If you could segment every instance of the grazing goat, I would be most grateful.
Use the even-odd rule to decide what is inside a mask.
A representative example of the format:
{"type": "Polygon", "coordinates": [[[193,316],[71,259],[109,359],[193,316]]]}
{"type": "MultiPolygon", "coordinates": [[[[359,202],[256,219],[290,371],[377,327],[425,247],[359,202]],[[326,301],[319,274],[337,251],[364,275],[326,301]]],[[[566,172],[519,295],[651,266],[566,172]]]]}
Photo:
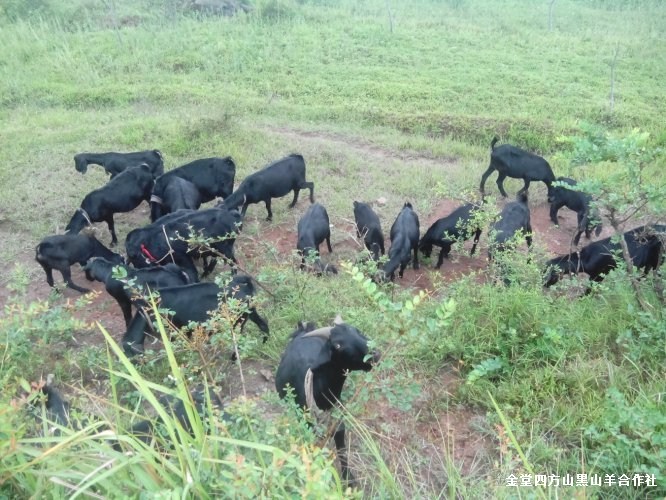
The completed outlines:
{"type": "MultiPolygon", "coordinates": [[[[602,227],[598,211],[592,209],[591,205],[592,197],[588,194],[561,186],[552,186],[547,197],[550,204],[550,219],[554,224],[558,224],[558,211],[565,206],[577,213],[577,229],[573,241],[574,245],[577,246],[579,242],[581,234],[585,232],[586,238],[590,239],[593,229],[597,237],[601,233],[602,227]]],[[[557,181],[568,184],[573,187],[577,184],[575,180],[563,177],[559,177],[557,181]]]]}
{"type": "Polygon", "coordinates": [[[135,208],[144,200],[148,201],[154,181],[148,166],[144,164],[138,167],[132,167],[125,170],[113,178],[104,186],[87,194],[66,227],[67,232],[77,234],[86,226],[96,222],[106,221],[112,236],[112,247],[117,243],[113,215],[117,213],[129,212],[135,208]]]}
{"type": "Polygon", "coordinates": [[[129,167],[137,166],[145,163],[148,165],[153,177],[156,178],[164,173],[163,157],[159,149],[139,152],[125,153],[110,152],[106,153],[83,153],[74,155],[75,167],[78,172],[85,174],[89,164],[94,164],[102,166],[109,175],[113,178],[129,167]]]}
{"type": "MultiPolygon", "coordinates": [[[[171,176],[167,181],[163,191],[163,196],[161,199],[161,216],[183,209],[189,209],[198,210],[202,202],[200,193],[196,186],[189,181],[177,176],[171,176]]],[[[154,194],[151,204],[156,203],[154,194]]]]}
{"type": "Polygon", "coordinates": [[[315,183],[306,181],[306,167],[303,157],[298,154],[292,154],[269,165],[245,178],[236,190],[228,198],[224,200],[224,204],[231,209],[242,206],[241,216],[244,217],[249,205],[261,202],[265,203],[268,214],[267,220],[272,220],[271,199],[284,196],[293,190],[294,196],[289,208],[293,208],[297,202],[300,189],[310,188],[310,202],[314,204],[313,192],[315,183]]]}
{"type": "Polygon", "coordinates": [[[165,191],[170,184],[173,177],[179,177],[193,184],[199,194],[201,204],[212,200],[218,196],[225,198],[232,194],[236,170],[235,164],[231,157],[218,158],[213,157],[193,161],[170,171],[156,179],[151,198],[151,222],[155,221],[166,213],[163,206],[164,201],[167,197],[165,191]]]}
{"type": "Polygon", "coordinates": [[[153,265],[172,262],[180,266],[188,275],[193,283],[198,281],[198,274],[192,255],[204,258],[203,278],[214,270],[217,261],[216,252],[222,254],[227,261],[235,264],[234,247],[236,233],[239,229],[241,220],[238,211],[229,211],[222,207],[198,211],[190,210],[181,210],[163,217],[151,224],[131,231],[127,236],[125,245],[129,262],[139,269],[153,265]],[[188,243],[183,240],[195,235],[218,240],[210,244],[213,251],[198,250],[194,251],[188,248],[188,243]],[[212,257],[209,263],[208,257],[212,257]]]}
{"type": "Polygon", "coordinates": [[[298,223],[298,232],[297,249],[302,258],[301,269],[305,268],[305,259],[313,252],[316,258],[314,265],[319,272],[337,274],[337,270],[335,266],[331,265],[326,265],[321,262],[319,255],[319,247],[325,239],[330,254],[332,251],[330,240],[330,227],[329,218],[326,209],[317,202],[309,207],[298,223]]]}
{"type": "Polygon", "coordinates": [[[369,205],[365,203],[353,201],[354,213],[358,237],[363,238],[365,246],[372,255],[373,260],[378,261],[380,256],[385,254],[384,239],[379,218],[369,205]]]}
{"type": "Polygon", "coordinates": [[[483,174],[481,179],[480,188],[481,193],[484,193],[485,182],[495,169],[498,173],[497,184],[502,196],[506,198],[507,196],[503,186],[503,182],[507,176],[513,178],[524,180],[524,187],[518,192],[518,196],[524,193],[528,190],[531,181],[541,181],[545,183],[550,193],[551,183],[556,179],[550,166],[546,160],[539,156],[528,152],[514,146],[507,144],[494,148],[498,139],[496,136],[491,143],[491,158],[489,167],[483,174]]]}
{"type": "MultiPolygon", "coordinates": [[[[186,432],[193,434],[193,429],[184,402],[181,398],[168,395],[164,395],[159,398],[159,402],[175,420],[177,420],[186,432]]],[[[159,416],[153,420],[143,420],[133,425],[129,433],[148,445],[155,435],[155,424],[160,424],[163,420],[159,416]]],[[[207,398],[203,387],[198,387],[190,392],[191,400],[194,409],[202,419],[206,415],[207,407],[207,398]]],[[[209,389],[208,392],[212,408],[224,408],[223,400],[213,390],[209,389]]],[[[222,413],[222,418],[227,421],[228,415],[222,413]]]]}
{"type": "MultiPolygon", "coordinates": [[[[60,392],[52,385],[53,375],[48,375],[47,380],[41,390],[46,396],[45,407],[48,420],[62,427],[79,428],[77,422],[73,422],[70,416],[71,406],[69,402],[65,401],[60,392]]],[[[179,422],[183,429],[191,434],[193,430],[183,400],[178,397],[167,395],[159,396],[159,402],[175,420],[179,422]]],[[[154,420],[142,420],[132,426],[128,433],[147,445],[154,436],[154,424],[161,421],[160,417],[154,420]]],[[[205,415],[207,400],[203,387],[197,387],[190,392],[194,409],[201,417],[205,415]]],[[[223,408],[223,400],[212,390],[208,390],[210,401],[213,408],[223,408]]],[[[123,451],[119,442],[113,442],[112,447],[118,452],[123,451]]],[[[58,429],[52,429],[52,435],[61,435],[58,429]]],[[[223,413],[221,418],[228,419],[227,415],[223,413]]]]}
{"type": "MultiPolygon", "coordinates": [[[[241,330],[248,319],[254,322],[264,334],[262,341],[266,342],[269,334],[269,328],[266,322],[258,313],[254,306],[249,305],[252,298],[255,294],[255,287],[250,277],[243,275],[235,275],[229,284],[222,288],[214,283],[199,283],[176,287],[171,287],[158,289],[160,299],[158,307],[175,312],[170,318],[172,323],[178,327],[186,326],[190,322],[203,322],[209,319],[211,313],[218,310],[220,300],[225,301],[231,297],[248,303],[248,311],[242,315],[239,321],[241,330]]],[[[150,326],[146,318],[151,312],[150,307],[142,305],[141,310],[136,313],[129,326],[122,340],[123,348],[128,356],[144,352],[144,343],[145,331],[150,326]]],[[[137,308],[140,303],[136,302],[137,308]]]]}
{"type": "Polygon", "coordinates": [[[435,267],[437,270],[441,267],[444,257],[448,258],[453,243],[460,240],[465,241],[474,235],[474,240],[470,255],[474,254],[482,231],[480,227],[473,228],[468,226],[474,215],[475,210],[479,208],[476,204],[468,203],[456,209],[449,215],[439,219],[433,223],[419,242],[419,248],[425,257],[430,257],[434,245],[441,247],[437,263],[435,267]]]}
{"type": "Polygon", "coordinates": [[[102,257],[116,264],[123,264],[124,260],[122,256],[111,251],[103,245],[93,236],[74,234],[64,234],[46,237],[37,245],[35,260],[41,265],[45,272],[49,286],[54,287],[54,282],[52,273],[53,269],[59,270],[67,286],[82,293],[86,293],[91,290],[75,285],[72,281],[70,267],[73,263],[78,263],[83,267],[92,257],[102,257]]]}
{"type": "Polygon", "coordinates": [[[135,295],[144,293],[146,289],[155,290],[159,288],[172,287],[190,284],[190,277],[176,265],[171,263],[161,266],[156,266],[143,269],[134,269],[128,266],[120,266],[124,271],[124,281],[113,278],[113,268],[117,265],[103,258],[93,258],[86,265],[84,269],[91,278],[105,284],[106,291],[116,300],[120,307],[127,327],[132,319],[132,303],[135,295]],[[125,283],[131,281],[131,286],[125,283]]]}
{"type": "Polygon", "coordinates": [[[390,234],[391,244],[389,251],[389,261],[384,265],[383,272],[384,277],[389,276],[390,280],[393,281],[396,269],[399,267],[399,277],[402,278],[405,269],[409,262],[411,253],[413,250],[413,268],[418,270],[418,246],[420,233],[419,220],[410,203],[406,202],[391,228],[390,234]]]}
{"type": "MultiPolygon", "coordinates": [[[[619,242],[613,242],[610,237],[592,243],[584,247],[579,251],[553,258],[546,263],[546,281],[545,286],[549,287],[558,282],[562,274],[575,274],[580,272],[588,274],[590,281],[601,282],[607,273],[616,268],[617,264],[615,254],[622,251],[619,242]]],[[[627,245],[633,264],[637,269],[642,269],[645,274],[661,265],[663,261],[664,242],[666,238],[666,225],[644,225],[625,232],[623,236],[627,245]]],[[[589,288],[585,293],[589,293],[589,288]]]]}
{"type": "Polygon", "coordinates": [[[492,259],[495,252],[504,250],[507,242],[513,238],[517,232],[522,230],[525,237],[528,248],[532,245],[532,232],[527,193],[523,192],[517,196],[517,201],[507,203],[501,212],[499,218],[491,227],[490,233],[493,239],[488,251],[489,258],[492,259]]]}
{"type": "MultiPolygon", "coordinates": [[[[369,351],[367,338],[356,328],[343,322],[338,315],[333,326],[316,329],[313,323],[300,323],[298,328],[293,334],[282,356],[275,378],[277,391],[282,399],[289,395],[288,387],[292,388],[297,404],[303,408],[329,410],[340,400],[342,389],[348,373],[355,370],[369,371],[379,360],[379,353],[369,351]]],[[[344,479],[349,481],[353,479],[348,467],[345,443],[345,426],[341,422],[334,435],[334,439],[340,462],[342,475],[344,479]]]]}
{"type": "MultiPolygon", "coordinates": [[[[58,425],[64,427],[68,427],[70,424],[70,404],[64,400],[58,390],[53,385],[54,376],[49,374],[40,391],[46,396],[45,406],[47,418],[58,425]]],[[[51,432],[55,435],[60,435],[60,432],[56,428],[51,432]]]]}

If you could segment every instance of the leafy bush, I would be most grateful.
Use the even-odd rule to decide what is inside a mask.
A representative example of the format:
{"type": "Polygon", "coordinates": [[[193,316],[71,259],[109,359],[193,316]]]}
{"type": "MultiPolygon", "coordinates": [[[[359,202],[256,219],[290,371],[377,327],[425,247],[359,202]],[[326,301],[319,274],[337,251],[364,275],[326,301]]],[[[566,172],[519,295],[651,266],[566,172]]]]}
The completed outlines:
{"type": "Polygon", "coordinates": [[[561,137],[560,141],[569,145],[572,151],[571,162],[575,165],[604,162],[620,162],[638,154],[642,148],[646,147],[649,136],[648,132],[642,132],[638,129],[634,129],[626,137],[616,137],[600,126],[588,123],[580,124],[581,136],[573,136],[561,137]]]}
{"type": "Polygon", "coordinates": [[[642,492],[656,498],[666,494],[666,404],[657,397],[640,397],[632,405],[618,389],[611,388],[607,391],[603,416],[600,422],[588,427],[585,433],[589,449],[588,463],[593,464],[603,473],[613,474],[624,473],[629,475],[631,473],[654,474],[657,487],[645,487],[642,492]]]}

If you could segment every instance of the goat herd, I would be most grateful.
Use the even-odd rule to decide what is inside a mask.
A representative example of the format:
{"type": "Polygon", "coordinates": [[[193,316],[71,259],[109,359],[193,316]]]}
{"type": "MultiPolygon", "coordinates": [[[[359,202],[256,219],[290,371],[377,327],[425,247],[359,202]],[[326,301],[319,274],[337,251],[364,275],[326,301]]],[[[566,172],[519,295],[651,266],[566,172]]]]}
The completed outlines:
{"type": "MultiPolygon", "coordinates": [[[[268,338],[269,327],[250,302],[256,290],[251,277],[236,274],[225,287],[201,281],[193,259],[203,260],[202,278],[214,271],[218,255],[231,265],[235,265],[234,242],[249,204],[265,202],[268,220],[272,219],[271,200],[295,192],[290,207],[297,203],[300,190],[308,188],[311,205],[298,223],[297,249],[304,260],[309,257],[318,273],[338,273],[333,265],[324,265],[319,258],[319,247],[325,240],[331,252],[330,227],[327,209],[314,201],[314,183],[306,181],[306,168],[302,155],[289,155],[246,177],[234,192],[235,164],[230,157],[200,159],[165,173],[162,154],[154,150],[132,153],[76,154],[75,169],[84,174],[89,164],[102,165],[112,178],[106,185],[87,194],[61,235],[47,236],[36,246],[36,259],[46,273],[48,285],[53,286],[52,269],[60,271],[67,286],[82,293],[89,291],[72,282],[70,268],[75,262],[83,266],[87,279],[103,282],[109,294],[119,303],[126,325],[122,345],[128,357],[143,352],[144,334],[151,329],[150,310],[140,293],[149,289],[159,291],[160,304],[174,313],[171,321],[178,327],[207,320],[210,311],[217,311],[219,301],[234,297],[249,303],[239,326],[251,319],[268,338]],[[126,258],[108,249],[93,236],[78,233],[95,222],[107,222],[114,246],[117,242],[113,214],[132,211],[145,199],[151,206],[151,224],[130,231],[125,239],[126,258]],[[199,210],[200,204],[222,197],[214,208],[199,210]],[[193,245],[191,241],[204,237],[206,245],[193,245]],[[122,278],[113,270],[120,266],[122,278]],[[132,317],[132,305],[137,311],[132,317]]],[[[337,318],[332,326],[318,328],[312,323],[300,323],[286,348],[277,371],[276,385],[281,397],[287,396],[287,386],[293,387],[298,405],[328,410],[339,399],[348,370],[370,370],[379,353],[369,353],[368,342],[361,332],[337,318]]],[[[511,145],[496,146],[497,137],[491,143],[491,161],[481,180],[480,191],[493,171],[498,171],[497,185],[502,196],[507,196],[502,183],[507,176],[525,180],[516,201],[507,203],[489,231],[495,240],[488,246],[491,259],[521,230],[531,246],[530,214],[526,193],[532,180],[547,184],[551,220],[557,224],[557,211],[565,206],[577,212],[578,222],[573,241],[576,246],[583,231],[589,240],[593,231],[599,236],[601,225],[590,196],[574,189],[575,181],[564,178],[556,179],[547,160],[511,145]]],[[[391,228],[388,259],[382,266],[377,279],[393,279],[397,269],[401,278],[411,258],[418,269],[418,251],[429,257],[435,245],[441,248],[436,267],[440,267],[454,242],[474,237],[473,254],[482,231],[473,214],[482,206],[467,203],[435,222],[421,238],[419,220],[410,203],[405,203],[391,228]]],[[[552,259],[547,264],[546,286],[554,284],[563,273],[585,272],[597,282],[616,265],[614,255],[620,246],[607,237],[572,253],[552,259]]],[[[642,226],[623,234],[635,266],[646,272],[660,265],[663,225],[642,226]]],[[[353,202],[357,231],[375,261],[386,252],[379,218],[367,203],[353,202]]],[[[350,477],[344,452],[344,428],[341,423],[334,437],[345,479],[350,477]]],[[[58,416],[63,400],[47,385],[47,403],[58,416]]]]}

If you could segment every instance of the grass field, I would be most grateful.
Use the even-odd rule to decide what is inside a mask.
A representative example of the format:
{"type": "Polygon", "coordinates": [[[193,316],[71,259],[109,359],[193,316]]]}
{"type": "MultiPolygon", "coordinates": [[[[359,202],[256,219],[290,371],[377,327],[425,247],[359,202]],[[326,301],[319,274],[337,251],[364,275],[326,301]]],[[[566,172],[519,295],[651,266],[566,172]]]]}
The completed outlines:
{"type": "MultiPolygon", "coordinates": [[[[379,210],[385,233],[405,200],[412,200],[420,216],[422,234],[446,205],[478,188],[493,136],[547,157],[557,175],[608,178],[625,167],[620,160],[576,166],[571,139],[590,126],[621,139],[639,130],[649,134],[640,153],[652,152],[648,167],[654,189],[663,189],[665,158],[666,10],[658,0],[559,0],[554,3],[553,30],[548,31],[548,3],[525,0],[412,0],[398,1],[256,0],[250,12],[232,17],[196,16],[174,0],[110,1],[12,0],[0,7],[0,234],[0,299],[6,306],[0,321],[0,380],[7,388],[0,400],[15,409],[21,384],[52,372],[78,405],[110,421],[148,399],[149,383],[118,380],[132,369],[106,354],[104,336],[93,322],[99,319],[116,340],[124,333],[115,305],[102,295],[75,307],[76,294],[50,295],[42,271],[34,262],[34,247],[42,237],[62,231],[84,195],[107,181],[102,168],[91,166],[85,177],[74,170],[72,155],[85,151],[162,150],[167,170],[197,158],[232,155],[237,165],[237,180],[292,151],[304,155],[317,200],[326,206],[333,222],[333,261],[355,260],[352,201],[387,198],[379,210]],[[616,48],[614,108],[610,108],[611,66],[616,48]],[[88,403],[96,394],[108,402],[88,403]]],[[[565,237],[564,228],[537,234],[536,260],[516,267],[524,286],[494,287],[485,266],[486,246],[476,260],[460,254],[436,273],[429,262],[397,287],[374,288],[348,266],[336,277],[323,279],[301,274],[291,257],[297,222],[308,204],[303,200],[290,212],[286,199],[274,202],[274,223],[264,222],[264,206],[252,206],[236,251],[246,269],[272,292],[261,299],[273,335],[265,347],[248,340],[246,376],[252,389],[274,389],[259,373],[273,372],[293,326],[303,318],[326,324],[339,312],[387,352],[382,365],[366,376],[351,376],[347,393],[355,396],[347,416],[357,454],[352,457],[365,497],[554,497],[655,498],[666,493],[665,419],[666,320],[657,277],[640,284],[651,309],[642,310],[624,274],[613,274],[595,294],[577,299],[568,284],[553,293],[542,290],[540,262],[560,248],[550,237],[565,237]],[[654,473],[657,487],[556,487],[518,489],[505,487],[508,474],[625,474],[654,473]],[[429,295],[415,301],[412,297],[425,287],[429,295]],[[453,281],[453,269],[469,277],[453,281]]],[[[0,495],[36,496],[53,485],[53,498],[84,490],[105,496],[119,483],[129,497],[138,494],[136,483],[150,490],[207,496],[284,496],[296,492],[319,499],[330,485],[336,495],[347,495],[308,430],[279,419],[274,425],[262,417],[267,398],[250,397],[249,408],[239,410],[247,426],[231,436],[212,432],[220,447],[211,452],[200,435],[190,443],[225,473],[198,469],[195,490],[188,490],[179,465],[191,471],[189,460],[175,452],[169,467],[158,453],[143,455],[150,468],[133,461],[93,483],[75,464],[77,450],[100,451],[78,432],[60,454],[41,453],[59,440],[33,441],[22,412],[0,410],[0,433],[15,438],[19,448],[0,445],[0,495]],[[247,471],[221,451],[231,437],[243,442],[247,471]],[[276,477],[304,480],[282,485],[276,477]],[[279,475],[281,459],[292,472],[279,475]]],[[[228,339],[195,349],[177,343],[178,363],[168,363],[160,347],[134,378],[164,385],[180,364],[187,378],[202,377],[201,356],[214,361],[218,373],[208,382],[236,395],[238,367],[226,361],[228,339]]],[[[148,222],[145,208],[115,217],[121,242],[129,230],[148,222]]],[[[532,216],[548,213],[543,186],[530,189],[532,216]]],[[[664,220],[663,200],[646,207],[635,220],[664,220]]],[[[521,183],[507,180],[507,192],[515,193],[521,183]]],[[[107,228],[100,226],[98,236],[108,244],[107,228]]],[[[494,176],[486,189],[495,193],[494,176]]]]}

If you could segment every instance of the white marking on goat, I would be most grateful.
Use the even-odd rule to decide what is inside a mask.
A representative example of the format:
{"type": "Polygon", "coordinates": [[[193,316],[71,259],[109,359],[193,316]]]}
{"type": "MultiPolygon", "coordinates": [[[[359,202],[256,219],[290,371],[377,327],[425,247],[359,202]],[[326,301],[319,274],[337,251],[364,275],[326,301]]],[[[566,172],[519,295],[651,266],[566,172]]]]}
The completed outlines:
{"type": "Polygon", "coordinates": [[[80,206],[77,210],[83,215],[88,224],[88,225],[93,226],[93,223],[90,218],[86,210],[81,207],[80,206]]]}
{"type": "Polygon", "coordinates": [[[313,372],[309,367],[305,376],[304,382],[304,386],[306,401],[306,405],[311,412],[314,412],[317,408],[314,396],[313,389],[313,372]]]}
{"type": "Polygon", "coordinates": [[[150,202],[154,202],[159,204],[162,205],[163,203],[163,199],[153,194],[150,198],[150,202]]]}

